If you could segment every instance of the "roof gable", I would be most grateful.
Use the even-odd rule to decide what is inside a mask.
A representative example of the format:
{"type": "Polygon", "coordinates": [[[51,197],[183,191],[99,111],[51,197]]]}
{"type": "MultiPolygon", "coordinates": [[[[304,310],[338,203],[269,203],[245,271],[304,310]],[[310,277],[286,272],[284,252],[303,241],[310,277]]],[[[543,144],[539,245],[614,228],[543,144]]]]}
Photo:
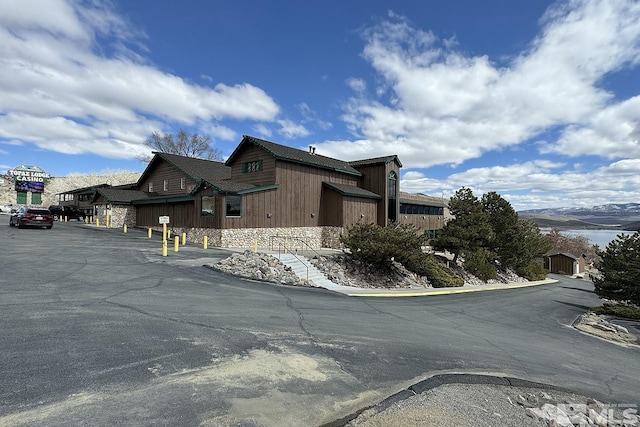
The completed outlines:
{"type": "Polygon", "coordinates": [[[221,192],[235,192],[249,189],[254,187],[253,185],[231,181],[231,168],[221,162],[178,155],[169,153],[155,152],[155,156],[146,168],[138,182],[138,187],[158,164],[163,161],[171,165],[183,174],[197,182],[202,183],[207,183],[214,187],[221,192]]]}
{"type": "Polygon", "coordinates": [[[351,166],[348,162],[312,153],[302,150],[278,144],[268,141],[250,136],[245,135],[240,143],[225,163],[228,166],[234,163],[241,152],[249,145],[257,146],[276,159],[334,171],[359,176],[363,176],[360,172],[351,166]]]}
{"type": "Polygon", "coordinates": [[[388,155],[390,156],[385,156],[367,159],[358,160],[349,162],[351,166],[356,167],[377,165],[378,164],[386,164],[392,162],[396,162],[399,168],[403,167],[397,155],[388,155]]]}

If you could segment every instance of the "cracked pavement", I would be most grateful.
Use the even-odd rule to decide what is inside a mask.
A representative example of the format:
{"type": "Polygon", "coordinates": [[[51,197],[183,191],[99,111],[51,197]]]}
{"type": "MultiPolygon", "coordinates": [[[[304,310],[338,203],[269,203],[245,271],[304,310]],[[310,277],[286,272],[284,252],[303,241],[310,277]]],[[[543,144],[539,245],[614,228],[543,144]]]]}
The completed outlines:
{"type": "MultiPolygon", "coordinates": [[[[187,246],[162,258],[159,236],[147,239],[145,231],[100,229],[77,223],[56,223],[52,230],[2,228],[0,267],[0,424],[21,426],[114,425],[318,426],[339,419],[436,374],[457,372],[494,374],[556,385],[609,402],[638,403],[637,374],[640,370],[639,349],[619,346],[582,334],[570,326],[577,316],[599,302],[587,283],[563,278],[556,284],[521,289],[419,298],[352,298],[321,289],[288,287],[240,279],[200,266],[229,256],[228,251],[187,246]]],[[[0,215],[0,227],[9,219],[0,215]]]]}

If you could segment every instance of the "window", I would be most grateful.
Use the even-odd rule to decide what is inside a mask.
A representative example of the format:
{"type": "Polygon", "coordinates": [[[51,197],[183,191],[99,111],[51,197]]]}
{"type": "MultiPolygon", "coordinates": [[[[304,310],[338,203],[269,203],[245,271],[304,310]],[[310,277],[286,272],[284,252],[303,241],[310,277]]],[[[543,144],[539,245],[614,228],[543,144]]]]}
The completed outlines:
{"type": "Polygon", "coordinates": [[[242,196],[238,195],[225,195],[226,217],[241,217],[242,196]]]}
{"type": "Polygon", "coordinates": [[[184,177],[181,177],[180,182],[180,189],[183,190],[184,190],[186,186],[186,182],[184,177]]]}
{"type": "Polygon", "coordinates": [[[256,160],[258,161],[247,162],[242,164],[242,172],[245,173],[250,173],[261,172],[262,170],[262,160],[256,160]]]}
{"type": "Polygon", "coordinates": [[[169,187],[169,182],[168,180],[164,180],[163,183],[163,191],[168,191],[169,187]]]}
{"type": "Polygon", "coordinates": [[[388,176],[387,183],[387,192],[388,214],[388,221],[393,222],[397,221],[398,203],[397,196],[398,192],[397,181],[397,175],[394,171],[390,171],[388,176]]]}
{"type": "Polygon", "coordinates": [[[214,217],[215,197],[213,196],[202,196],[201,199],[201,216],[204,217],[214,217]]]}
{"type": "Polygon", "coordinates": [[[154,188],[153,186],[153,182],[151,182],[153,181],[149,182],[148,187],[148,191],[149,193],[153,192],[154,188]]]}

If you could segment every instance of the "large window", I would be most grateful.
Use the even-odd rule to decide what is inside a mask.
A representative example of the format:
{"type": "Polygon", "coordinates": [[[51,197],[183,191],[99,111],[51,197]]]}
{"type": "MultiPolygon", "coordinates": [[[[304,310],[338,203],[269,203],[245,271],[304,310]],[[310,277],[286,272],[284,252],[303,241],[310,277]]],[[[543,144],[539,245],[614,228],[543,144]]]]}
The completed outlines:
{"type": "Polygon", "coordinates": [[[434,216],[442,216],[445,210],[441,207],[420,205],[407,203],[400,203],[400,213],[403,214],[429,215],[434,216]]]}
{"type": "Polygon", "coordinates": [[[397,175],[394,171],[390,171],[388,176],[387,183],[388,214],[388,221],[393,222],[397,221],[397,215],[398,207],[397,198],[398,192],[397,179],[397,175]]]}
{"type": "Polygon", "coordinates": [[[213,217],[214,215],[215,200],[215,196],[202,196],[201,199],[201,216],[206,217],[213,217]]]}
{"type": "Polygon", "coordinates": [[[225,195],[226,217],[241,217],[242,205],[242,196],[238,195],[225,195]]]}

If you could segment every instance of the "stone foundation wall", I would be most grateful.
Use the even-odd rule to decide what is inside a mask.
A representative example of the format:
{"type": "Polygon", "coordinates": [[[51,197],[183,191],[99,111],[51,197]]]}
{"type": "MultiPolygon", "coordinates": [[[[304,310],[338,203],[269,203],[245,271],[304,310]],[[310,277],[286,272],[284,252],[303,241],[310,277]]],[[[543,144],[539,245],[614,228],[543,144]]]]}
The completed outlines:
{"type": "MultiPolygon", "coordinates": [[[[172,239],[185,233],[188,242],[202,244],[205,234],[208,239],[208,246],[215,247],[254,249],[256,242],[259,249],[277,250],[285,246],[290,250],[304,251],[309,249],[330,248],[340,248],[339,236],[344,230],[340,227],[306,227],[270,228],[223,229],[170,227],[172,239]]],[[[151,229],[158,233],[162,231],[162,226],[155,226],[151,229]]]]}

